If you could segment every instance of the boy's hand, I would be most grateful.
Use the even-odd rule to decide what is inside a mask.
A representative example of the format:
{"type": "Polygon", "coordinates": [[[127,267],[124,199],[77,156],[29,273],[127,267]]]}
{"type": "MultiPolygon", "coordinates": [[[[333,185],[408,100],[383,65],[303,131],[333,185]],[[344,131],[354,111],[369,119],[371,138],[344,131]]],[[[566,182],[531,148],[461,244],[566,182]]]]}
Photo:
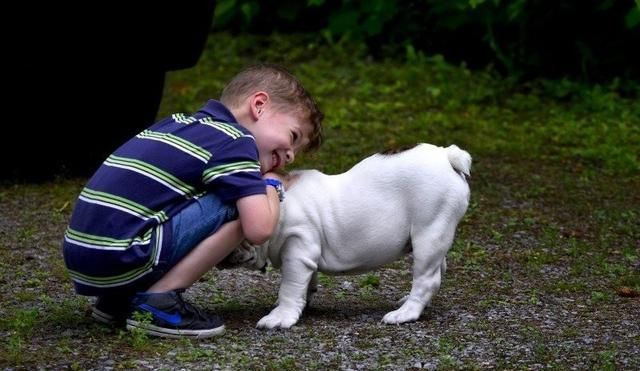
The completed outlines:
{"type": "Polygon", "coordinates": [[[275,172],[271,171],[264,174],[263,175],[263,179],[265,179],[269,178],[279,180],[283,185],[286,190],[288,187],[288,178],[289,178],[286,173],[282,172],[275,172]]]}
{"type": "Polygon", "coordinates": [[[276,179],[282,182],[285,178],[285,176],[283,173],[277,172],[268,172],[263,174],[263,179],[272,178],[272,179],[276,179]]]}
{"type": "Polygon", "coordinates": [[[279,171],[277,172],[268,172],[264,174],[263,175],[263,179],[270,178],[278,179],[279,180],[283,183],[285,190],[289,189],[289,188],[299,177],[300,176],[295,174],[284,172],[286,171],[279,171]]]}
{"type": "MultiPolygon", "coordinates": [[[[278,173],[272,172],[268,172],[263,175],[263,180],[264,178],[267,185],[273,186],[276,191],[279,202],[283,202],[285,195],[286,185],[284,181],[285,177],[278,173]]],[[[269,191],[267,191],[267,195],[269,195],[269,191]]]]}

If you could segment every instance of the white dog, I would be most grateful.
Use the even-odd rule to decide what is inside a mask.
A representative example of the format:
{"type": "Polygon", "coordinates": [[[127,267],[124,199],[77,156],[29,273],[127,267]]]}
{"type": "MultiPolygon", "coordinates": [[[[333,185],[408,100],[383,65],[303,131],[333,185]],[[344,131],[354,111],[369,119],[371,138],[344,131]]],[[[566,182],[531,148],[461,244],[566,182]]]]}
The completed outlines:
{"type": "Polygon", "coordinates": [[[268,259],[274,267],[281,268],[282,278],[276,307],[258,322],[258,328],[289,328],[297,322],[305,306],[316,288],[318,271],[329,274],[363,273],[391,262],[408,252],[413,253],[413,281],[410,293],[401,300],[401,307],[385,315],[382,321],[389,324],[397,324],[417,320],[440,286],[446,267],[446,254],[452,244],[457,225],[467,210],[470,192],[466,179],[470,172],[471,156],[454,145],[445,148],[426,144],[420,144],[412,148],[398,152],[376,154],[365,159],[343,174],[327,175],[315,170],[296,171],[291,173],[292,183],[281,206],[281,214],[278,228],[270,240],[263,246],[244,245],[232,252],[223,265],[243,265],[258,269],[265,268],[268,259]]]}

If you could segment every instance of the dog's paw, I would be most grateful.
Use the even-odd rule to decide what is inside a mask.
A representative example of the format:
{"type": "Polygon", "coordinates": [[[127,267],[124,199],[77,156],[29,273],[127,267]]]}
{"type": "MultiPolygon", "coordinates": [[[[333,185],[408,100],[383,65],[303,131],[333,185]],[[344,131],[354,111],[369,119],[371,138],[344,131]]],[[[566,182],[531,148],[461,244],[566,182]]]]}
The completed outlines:
{"type": "Polygon", "coordinates": [[[409,297],[409,295],[406,295],[397,301],[397,305],[400,306],[404,304],[407,300],[409,297]]]}
{"type": "Polygon", "coordinates": [[[294,311],[283,309],[281,307],[277,307],[272,310],[270,314],[266,316],[259,320],[256,327],[268,329],[281,328],[287,329],[291,327],[296,324],[299,318],[299,314],[294,311]]]}
{"type": "Polygon", "coordinates": [[[409,300],[405,300],[404,304],[398,309],[394,311],[388,313],[383,317],[382,322],[388,324],[398,324],[407,322],[416,321],[420,316],[424,307],[424,306],[409,300]]]}

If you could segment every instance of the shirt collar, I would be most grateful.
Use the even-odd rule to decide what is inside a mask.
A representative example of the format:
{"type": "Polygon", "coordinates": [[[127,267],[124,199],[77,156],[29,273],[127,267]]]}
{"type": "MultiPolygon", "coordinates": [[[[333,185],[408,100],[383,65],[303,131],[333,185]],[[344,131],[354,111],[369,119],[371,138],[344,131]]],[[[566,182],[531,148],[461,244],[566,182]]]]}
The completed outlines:
{"type": "Polygon", "coordinates": [[[233,123],[237,123],[236,119],[226,106],[225,106],[220,102],[216,100],[211,99],[198,111],[213,117],[217,120],[225,122],[233,123]]]}

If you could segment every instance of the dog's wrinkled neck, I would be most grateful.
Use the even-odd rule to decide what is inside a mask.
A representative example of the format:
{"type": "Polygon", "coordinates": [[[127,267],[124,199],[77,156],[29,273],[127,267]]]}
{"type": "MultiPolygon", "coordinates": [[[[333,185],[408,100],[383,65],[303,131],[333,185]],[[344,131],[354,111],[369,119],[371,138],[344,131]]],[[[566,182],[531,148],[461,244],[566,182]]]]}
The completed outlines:
{"type": "Polygon", "coordinates": [[[297,174],[288,173],[285,179],[286,187],[287,189],[290,188],[299,180],[300,176],[301,175],[297,174]]]}

